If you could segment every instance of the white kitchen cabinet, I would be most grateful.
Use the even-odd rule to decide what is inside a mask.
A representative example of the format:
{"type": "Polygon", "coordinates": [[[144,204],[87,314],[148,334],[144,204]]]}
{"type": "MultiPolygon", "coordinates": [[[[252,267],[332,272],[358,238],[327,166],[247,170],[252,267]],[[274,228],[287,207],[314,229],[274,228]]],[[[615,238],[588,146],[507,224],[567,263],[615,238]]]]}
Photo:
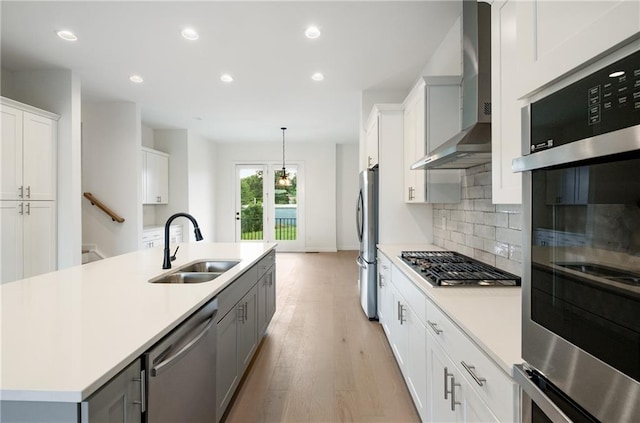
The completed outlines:
{"type": "Polygon", "coordinates": [[[460,131],[461,107],[461,77],[424,77],[420,78],[403,103],[404,111],[404,133],[403,137],[404,157],[404,200],[408,203],[456,203],[460,201],[461,189],[461,170],[441,169],[419,170],[411,170],[409,166],[441,145],[451,137],[460,131]]]}
{"type": "Polygon", "coordinates": [[[388,338],[390,335],[389,325],[393,318],[392,312],[393,308],[393,299],[390,286],[391,280],[391,262],[382,254],[378,252],[377,259],[378,263],[377,306],[378,320],[388,338]]]}
{"type": "MultiPolygon", "coordinates": [[[[141,248],[152,248],[160,246],[164,246],[164,228],[160,227],[158,228],[144,229],[141,238],[141,248]]],[[[183,230],[181,225],[170,225],[170,244],[173,245],[183,242],[183,230]]]]}
{"type": "Polygon", "coordinates": [[[638,35],[640,28],[640,2],[634,0],[584,1],[586,2],[531,0],[517,2],[517,20],[519,64],[517,97],[521,97],[537,91],[574,69],[599,57],[618,45],[638,35]]]}
{"type": "Polygon", "coordinates": [[[377,112],[375,113],[372,112],[368,120],[366,130],[366,167],[370,168],[379,163],[379,133],[378,129],[379,121],[379,117],[377,112]]]}
{"type": "Polygon", "coordinates": [[[2,283],[30,277],[55,270],[56,266],[56,210],[54,201],[0,201],[1,276],[2,283]]]}
{"type": "Polygon", "coordinates": [[[518,65],[519,48],[517,34],[517,0],[498,0],[493,2],[491,6],[492,34],[492,81],[492,201],[496,204],[522,204],[522,174],[512,172],[512,160],[521,156],[521,116],[520,111],[523,104],[518,98],[518,83],[521,78],[518,65]]]}
{"type": "Polygon", "coordinates": [[[464,378],[452,360],[429,332],[427,336],[427,360],[428,372],[431,376],[428,381],[428,395],[429,409],[428,416],[425,420],[431,422],[461,422],[487,423],[500,421],[483,402],[473,390],[470,383],[464,378]]]}
{"type": "Polygon", "coordinates": [[[392,266],[390,292],[393,299],[394,313],[390,323],[391,343],[392,349],[402,372],[417,410],[424,421],[426,417],[427,408],[427,379],[428,375],[426,367],[426,333],[424,319],[426,313],[425,306],[425,296],[396,268],[392,266]]]}
{"type": "Polygon", "coordinates": [[[57,122],[60,116],[5,98],[0,99],[2,141],[0,145],[0,200],[26,200],[30,201],[55,200],[56,194],[56,152],[57,122]]]}
{"type": "Polygon", "coordinates": [[[169,200],[169,155],[165,153],[147,148],[142,148],[142,168],[143,204],[167,204],[169,200]]]}
{"type": "MultiPolygon", "coordinates": [[[[452,364],[448,366],[449,372],[456,374],[455,379],[460,385],[460,398],[467,397],[469,403],[462,406],[464,416],[476,414],[480,416],[486,416],[487,420],[482,419],[477,421],[519,421],[519,409],[518,405],[519,393],[518,385],[481,350],[477,346],[457,325],[434,304],[430,304],[427,310],[427,330],[429,337],[427,343],[428,359],[432,358],[433,350],[438,351],[434,344],[438,344],[452,364]]],[[[428,362],[428,371],[432,372],[430,379],[443,379],[443,370],[433,372],[434,363],[428,362]]],[[[439,396],[441,391],[430,389],[429,396],[432,400],[439,396]]],[[[436,415],[433,421],[438,421],[436,415]]]]}
{"type": "Polygon", "coordinates": [[[142,387],[144,381],[140,361],[138,358],[124,370],[101,388],[84,403],[80,406],[88,408],[88,422],[113,423],[137,423],[142,421],[142,396],[144,391],[142,387]]]}

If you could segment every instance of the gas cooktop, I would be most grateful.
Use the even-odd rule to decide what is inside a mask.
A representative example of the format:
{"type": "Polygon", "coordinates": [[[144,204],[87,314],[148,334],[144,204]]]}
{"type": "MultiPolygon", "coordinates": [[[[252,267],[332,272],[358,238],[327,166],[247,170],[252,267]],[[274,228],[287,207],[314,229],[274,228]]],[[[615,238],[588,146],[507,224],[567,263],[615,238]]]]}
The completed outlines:
{"type": "Polygon", "coordinates": [[[402,251],[400,258],[429,283],[434,286],[520,286],[521,278],[456,252],[448,251],[402,251]]]}

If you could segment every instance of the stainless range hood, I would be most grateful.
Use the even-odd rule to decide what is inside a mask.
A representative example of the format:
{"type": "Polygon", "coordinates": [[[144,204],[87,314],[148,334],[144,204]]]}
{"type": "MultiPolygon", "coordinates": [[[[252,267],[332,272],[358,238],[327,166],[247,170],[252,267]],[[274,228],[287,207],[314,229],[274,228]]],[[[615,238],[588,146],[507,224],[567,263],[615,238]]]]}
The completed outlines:
{"type": "Polygon", "coordinates": [[[462,123],[463,130],[448,140],[421,159],[411,165],[411,169],[464,169],[490,162],[491,158],[491,13],[490,4],[473,0],[464,0],[462,15],[463,39],[463,77],[462,90],[463,100],[462,123]]]}

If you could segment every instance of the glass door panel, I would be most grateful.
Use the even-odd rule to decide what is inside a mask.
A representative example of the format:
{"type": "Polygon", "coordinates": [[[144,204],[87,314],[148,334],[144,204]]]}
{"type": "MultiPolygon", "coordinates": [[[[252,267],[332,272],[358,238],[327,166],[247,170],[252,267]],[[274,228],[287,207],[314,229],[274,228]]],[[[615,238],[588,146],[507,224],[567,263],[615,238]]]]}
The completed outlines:
{"type": "Polygon", "coordinates": [[[265,227],[265,190],[264,177],[266,174],[264,165],[236,165],[236,172],[237,189],[236,202],[236,241],[261,241],[266,240],[264,231],[265,227]]]}

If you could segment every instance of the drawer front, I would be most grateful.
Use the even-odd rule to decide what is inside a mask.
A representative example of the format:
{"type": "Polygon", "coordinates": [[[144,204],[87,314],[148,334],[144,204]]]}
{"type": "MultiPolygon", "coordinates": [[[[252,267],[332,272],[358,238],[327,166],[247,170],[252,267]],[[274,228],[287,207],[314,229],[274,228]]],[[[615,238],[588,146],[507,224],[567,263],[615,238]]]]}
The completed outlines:
{"type": "Polygon", "coordinates": [[[378,264],[378,269],[379,277],[384,281],[389,281],[391,277],[391,263],[389,259],[382,253],[378,252],[377,258],[378,264]]]}
{"type": "Polygon", "coordinates": [[[276,251],[272,250],[264,257],[259,261],[257,265],[258,271],[258,278],[262,277],[269,269],[271,266],[275,264],[275,252],[276,251]]]}
{"type": "Polygon", "coordinates": [[[395,266],[391,266],[391,281],[409,306],[414,312],[420,321],[426,326],[426,298],[423,292],[415,286],[416,285],[395,266]]]}
{"type": "Polygon", "coordinates": [[[217,295],[219,309],[217,319],[219,321],[231,310],[235,307],[236,303],[242,299],[246,294],[258,281],[257,272],[257,266],[253,266],[223,290],[217,295]]]}
{"type": "Polygon", "coordinates": [[[457,366],[459,372],[467,381],[472,388],[489,407],[494,414],[502,421],[514,421],[518,418],[516,414],[517,410],[515,406],[517,400],[518,390],[513,380],[509,377],[435,305],[429,305],[427,313],[427,329],[440,344],[457,366]]]}

